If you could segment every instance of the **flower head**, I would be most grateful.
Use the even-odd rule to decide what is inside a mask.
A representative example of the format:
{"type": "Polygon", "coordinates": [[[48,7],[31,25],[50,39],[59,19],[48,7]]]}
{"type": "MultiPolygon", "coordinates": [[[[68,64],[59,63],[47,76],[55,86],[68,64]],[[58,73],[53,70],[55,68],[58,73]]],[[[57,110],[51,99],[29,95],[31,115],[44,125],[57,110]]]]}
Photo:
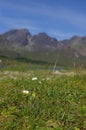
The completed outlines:
{"type": "Polygon", "coordinates": [[[23,90],[22,93],[27,94],[29,94],[29,91],[27,90],[23,90]]]}
{"type": "Polygon", "coordinates": [[[32,80],[37,80],[37,77],[33,77],[32,80]]]}

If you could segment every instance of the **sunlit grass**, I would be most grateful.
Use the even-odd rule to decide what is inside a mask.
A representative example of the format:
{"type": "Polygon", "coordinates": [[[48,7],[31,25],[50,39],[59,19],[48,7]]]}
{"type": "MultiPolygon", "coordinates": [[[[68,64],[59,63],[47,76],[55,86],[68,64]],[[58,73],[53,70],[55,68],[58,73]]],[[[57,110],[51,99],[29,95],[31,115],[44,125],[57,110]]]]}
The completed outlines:
{"type": "Polygon", "coordinates": [[[45,72],[45,73],[40,71],[36,73],[31,71],[32,72],[23,73],[25,72],[17,73],[19,72],[13,73],[12,71],[6,73],[4,72],[0,74],[1,77],[0,82],[0,130],[56,130],[81,130],[86,129],[86,75],[69,75],[71,76],[65,75],[55,75],[49,72],[45,72]],[[15,78],[11,78],[12,76],[17,77],[15,78]]]}

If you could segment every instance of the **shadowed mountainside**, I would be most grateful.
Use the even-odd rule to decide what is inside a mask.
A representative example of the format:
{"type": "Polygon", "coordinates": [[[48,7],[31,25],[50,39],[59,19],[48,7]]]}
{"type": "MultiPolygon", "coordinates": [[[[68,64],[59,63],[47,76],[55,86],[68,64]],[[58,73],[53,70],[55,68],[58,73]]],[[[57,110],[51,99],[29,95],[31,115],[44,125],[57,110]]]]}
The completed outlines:
{"type": "Polygon", "coordinates": [[[74,36],[72,38],[59,41],[56,39],[47,35],[45,32],[42,32],[36,35],[31,36],[33,35],[26,29],[15,29],[17,30],[12,30],[3,34],[0,35],[0,56],[4,56],[8,57],[19,58],[21,57],[30,59],[34,60],[49,61],[50,63],[54,63],[56,58],[58,57],[58,60],[59,64],[64,65],[74,63],[74,61],[77,61],[77,64],[85,64],[86,66],[86,37],[74,36]]]}

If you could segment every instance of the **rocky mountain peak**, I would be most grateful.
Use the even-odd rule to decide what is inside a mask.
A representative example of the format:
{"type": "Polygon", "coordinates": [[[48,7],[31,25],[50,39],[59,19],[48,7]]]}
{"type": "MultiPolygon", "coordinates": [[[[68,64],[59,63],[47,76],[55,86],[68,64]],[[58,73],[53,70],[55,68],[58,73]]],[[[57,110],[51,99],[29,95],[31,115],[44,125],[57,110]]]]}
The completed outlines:
{"type": "Polygon", "coordinates": [[[28,38],[27,40],[28,35],[30,38],[31,36],[30,32],[26,29],[14,29],[16,30],[12,30],[3,34],[4,37],[11,42],[13,43],[11,44],[16,44],[17,46],[22,45],[27,45],[28,43],[28,38]]]}

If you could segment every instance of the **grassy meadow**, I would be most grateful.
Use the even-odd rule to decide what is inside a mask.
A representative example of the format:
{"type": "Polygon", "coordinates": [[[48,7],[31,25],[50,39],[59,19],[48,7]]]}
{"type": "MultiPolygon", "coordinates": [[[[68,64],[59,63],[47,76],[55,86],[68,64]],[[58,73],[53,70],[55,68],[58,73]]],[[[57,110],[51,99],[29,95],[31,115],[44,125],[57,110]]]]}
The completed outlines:
{"type": "Polygon", "coordinates": [[[66,70],[62,70],[54,72],[50,69],[49,70],[50,66],[52,69],[52,66],[41,64],[42,65],[33,63],[35,64],[24,62],[19,62],[15,60],[8,60],[3,58],[0,64],[0,130],[86,130],[86,74],[86,70],[74,70],[70,69],[66,70]]]}

